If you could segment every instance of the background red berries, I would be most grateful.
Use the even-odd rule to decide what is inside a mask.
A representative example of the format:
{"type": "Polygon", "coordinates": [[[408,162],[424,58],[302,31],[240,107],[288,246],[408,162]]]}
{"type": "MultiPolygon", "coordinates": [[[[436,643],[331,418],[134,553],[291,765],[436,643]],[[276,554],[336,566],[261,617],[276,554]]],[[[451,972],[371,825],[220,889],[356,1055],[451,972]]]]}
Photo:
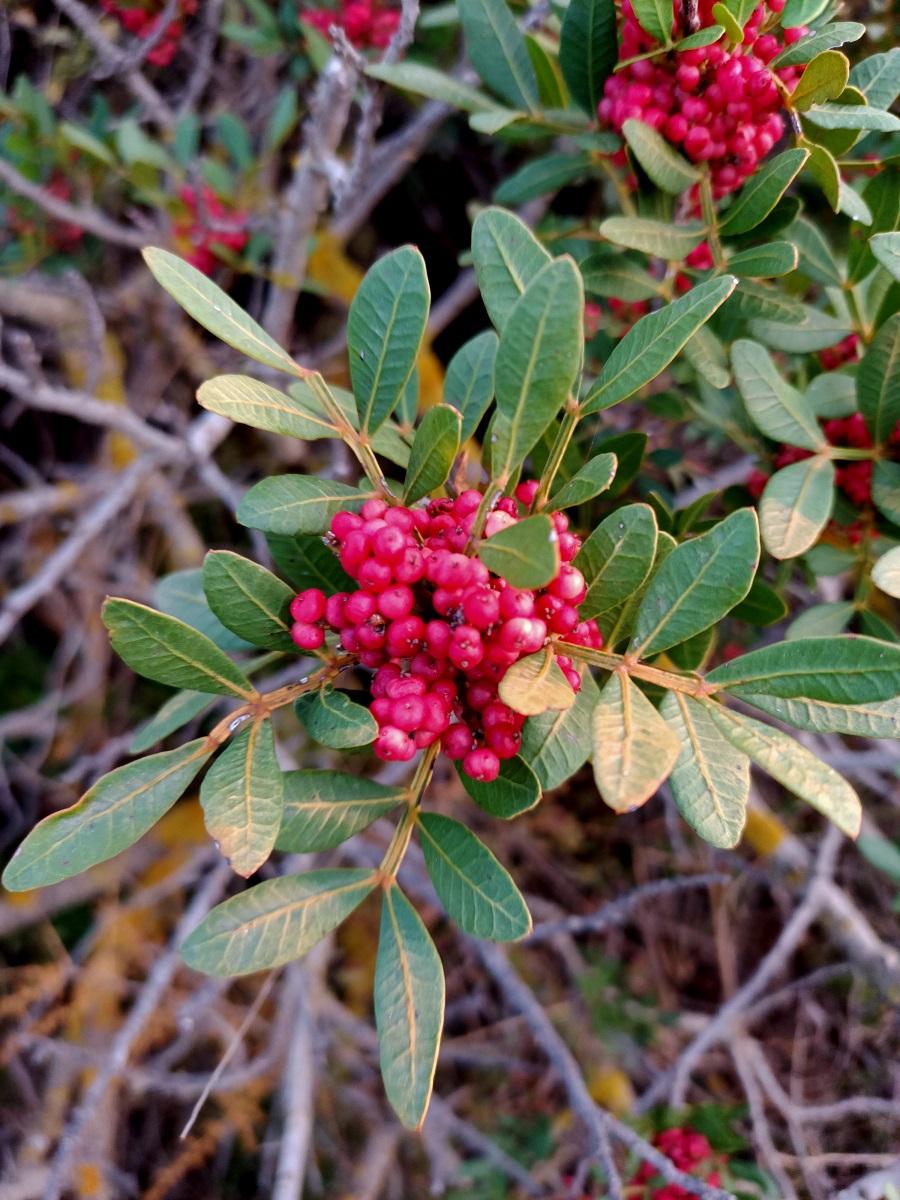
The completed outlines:
{"type": "MultiPolygon", "coordinates": [[[[694,162],[709,162],[714,195],[723,196],[739,187],[785,133],[777,78],[790,88],[799,76],[798,67],[771,71],[768,65],[783,47],[806,33],[805,27],[783,30],[770,27],[771,18],[782,10],[785,0],[768,0],[753,11],[746,24],[744,43],[729,49],[724,37],[707,47],[662,53],[630,63],[607,78],[598,111],[601,122],[620,132],[626,119],[638,119],[654,128],[694,162]]],[[[659,45],[637,22],[630,0],[622,0],[620,62],[655,49],[659,45]]],[[[714,24],[712,0],[700,0],[700,17],[703,28],[714,24]]],[[[688,33],[673,17],[673,36],[676,40],[688,33]]]]}
{"type": "MultiPolygon", "coordinates": [[[[150,38],[156,32],[165,0],[151,0],[143,4],[122,4],[114,0],[101,0],[101,5],[105,12],[115,17],[126,31],[142,39],[150,38]]],[[[166,66],[171,63],[177,51],[184,29],[183,17],[193,14],[197,8],[197,0],[179,0],[180,16],[168,24],[160,40],[146,55],[147,61],[156,66],[166,66]]]]}
{"type": "Polygon", "coordinates": [[[331,26],[337,26],[343,29],[351,43],[358,48],[382,48],[387,46],[397,29],[400,18],[400,10],[383,8],[374,0],[350,0],[338,9],[324,8],[310,8],[301,10],[299,16],[302,21],[312,26],[326,37],[331,26]]]}
{"type": "MultiPolygon", "coordinates": [[[[685,1172],[698,1176],[715,1188],[721,1185],[721,1176],[715,1165],[712,1147],[705,1135],[687,1127],[675,1127],[660,1132],[653,1139],[653,1145],[669,1158],[676,1167],[685,1172]]],[[[633,1194],[643,1200],[690,1200],[693,1194],[676,1184],[669,1184],[662,1181],[652,1164],[644,1162],[630,1181],[629,1194],[632,1188],[638,1189],[633,1194]]]]}
{"type": "MultiPolygon", "coordinates": [[[[383,500],[367,500],[359,514],[340,510],[331,521],[330,540],[345,571],[360,585],[356,591],[328,596],[318,589],[306,589],[291,602],[292,638],[303,651],[323,646],[326,626],[339,636],[341,647],[373,671],[371,712],[380,726],[373,751],[385,761],[405,761],[440,739],[442,751],[474,779],[487,782],[497,778],[501,762],[518,754],[524,718],[499,700],[498,685],[512,663],[541,649],[553,634],[586,646],[601,646],[602,639],[595,621],[581,621],[577,608],[586,592],[584,577],[571,561],[582,545],[562,513],[552,514],[562,561],[556,577],[542,589],[515,588],[468,553],[482,494],[470,489],[454,499],[437,499],[422,508],[389,507],[383,500]]],[[[518,486],[515,498],[503,497],[485,521],[485,537],[516,522],[533,501],[539,486],[531,480],[518,486]]],[[[569,656],[557,655],[557,661],[575,692],[581,687],[581,677],[569,656]]]]}
{"type": "Polygon", "coordinates": [[[219,260],[218,247],[225,248],[239,255],[249,240],[247,229],[248,213],[228,207],[209,186],[205,185],[198,192],[192,185],[180,188],[178,195],[186,210],[185,216],[174,222],[172,229],[178,250],[197,269],[209,275],[219,260]]]}

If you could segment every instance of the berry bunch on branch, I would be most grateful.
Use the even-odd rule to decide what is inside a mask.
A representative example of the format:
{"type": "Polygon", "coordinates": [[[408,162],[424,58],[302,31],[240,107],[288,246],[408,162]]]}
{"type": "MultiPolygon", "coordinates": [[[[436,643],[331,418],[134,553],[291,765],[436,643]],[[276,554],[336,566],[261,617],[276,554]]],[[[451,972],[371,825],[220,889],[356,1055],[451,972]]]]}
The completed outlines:
{"type": "Polygon", "coordinates": [[[570,256],[552,257],[518,218],[494,207],[476,217],[471,245],[476,276],[493,327],[462,346],[448,367],[444,402],[418,414],[413,379],[428,320],[429,290],[424,261],[409,245],[381,258],[364,277],[348,313],[351,393],[297,362],[196,268],[164,250],[144,254],[157,281],[209,331],[286,380],[284,391],[252,376],[222,375],[202,384],[197,397],[206,409],[266,431],[308,441],[341,439],[360,465],[359,486],[294,473],[261,479],[243,496],[237,520],[264,534],[284,578],[229,550],[208,553],[200,580],[212,620],[263,655],[227,651],[188,620],[124,599],[110,599],[103,613],[114,647],[133,670],[186,692],[140,734],[146,748],[227,699],[232,708],[193,740],[126,765],[101,778],[75,807],[49,817],[31,832],[4,872],[8,888],[32,888],[67,877],[126,848],[173,804],[203,769],[200,798],[208,831],[240,877],[253,875],[275,851],[330,855],[311,871],[270,877],[229,898],[202,921],[182,947],[188,964],[214,975],[236,975],[278,966],[303,954],[375,892],[383,904],[374,1002],[386,1094],[404,1122],[418,1127],[428,1106],[441,1034],[445,982],[437,950],[397,877],[410,842],[417,835],[432,884],[450,916],[470,935],[502,941],[524,937],[532,926],[527,904],[507,871],[467,825],[465,807],[452,817],[429,806],[430,777],[454,761],[469,797],[488,813],[510,820],[590,761],[600,804],[624,814],[648,802],[665,779],[687,824],[715,846],[734,846],[745,824],[752,762],[853,836],[861,820],[860,799],[844,779],[784,731],[728,705],[729,696],[785,724],[892,737],[900,698],[900,647],[870,638],[811,638],[771,644],[702,672],[710,637],[756,587],[761,543],[755,511],[739,507],[663,529],[664,510],[611,495],[618,466],[615,452],[572,453],[602,435],[603,413],[661,373],[733,292],[735,278],[710,279],[635,323],[595,377],[584,377],[584,295],[580,273],[570,256]],[[289,706],[315,742],[391,764],[390,781],[345,769],[281,769],[272,716],[289,706]],[[346,866],[339,849],[348,838],[397,809],[401,814],[377,867],[346,866]],[[296,664],[287,683],[267,691],[254,681],[276,659],[296,664]],[[393,767],[408,762],[409,780],[398,785],[393,767]]]}

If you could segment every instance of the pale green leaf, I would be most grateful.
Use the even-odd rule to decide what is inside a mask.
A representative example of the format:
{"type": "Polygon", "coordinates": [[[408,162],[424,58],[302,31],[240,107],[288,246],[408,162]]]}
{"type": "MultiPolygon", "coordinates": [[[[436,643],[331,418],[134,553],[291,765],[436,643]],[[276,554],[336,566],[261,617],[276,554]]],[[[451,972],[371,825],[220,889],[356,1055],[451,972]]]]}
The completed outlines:
{"type": "Polygon", "coordinates": [[[704,705],[682,693],[668,692],[659,711],[676,735],[680,745],[680,752],[670,777],[670,784],[676,804],[687,823],[705,840],[718,848],[731,848],[739,842],[745,824],[750,782],[750,760],[721,734],[704,705]]]}
{"type": "Polygon", "coordinates": [[[679,226],[647,218],[614,216],[606,219],[600,225],[599,231],[602,236],[616,245],[641,251],[659,258],[680,262],[697,246],[704,236],[704,229],[698,222],[679,226]]]}
{"type": "Polygon", "coordinates": [[[593,739],[593,768],[596,785],[605,803],[617,813],[630,812],[644,804],[656,791],[669,774],[678,756],[680,748],[675,735],[654,707],[624,671],[617,670],[611,674],[601,693],[592,715],[593,739]]]}
{"type": "Polygon", "coordinates": [[[874,235],[869,243],[872,251],[876,258],[895,280],[900,281],[900,232],[886,232],[874,235]]]}
{"type": "Polygon", "coordinates": [[[872,581],[884,592],[896,598],[900,598],[900,546],[896,546],[878,558],[872,570],[872,581]]]}
{"type": "Polygon", "coordinates": [[[591,715],[600,693],[589,669],[583,673],[582,685],[573,705],[566,710],[548,712],[530,717],[523,725],[521,755],[545,791],[559,786],[574,774],[589,758],[592,747],[592,730],[591,715]]]}
{"type": "Polygon", "coordinates": [[[236,873],[245,877],[254,873],[269,857],[274,847],[283,812],[283,791],[282,776],[277,759],[271,722],[266,719],[252,722],[235,736],[218,756],[204,778],[199,792],[207,830],[236,873]]]}
{"type": "Polygon", "coordinates": [[[848,705],[801,698],[787,698],[742,692],[741,700],[799,729],[822,733],[836,733],[869,738],[893,739],[900,738],[900,697],[858,705],[848,705]]]}
{"type": "Polygon", "coordinates": [[[346,484],[316,476],[286,474],[267,477],[255,485],[243,496],[237,511],[237,519],[246,526],[278,534],[324,533],[336,512],[345,509],[355,512],[364,501],[375,494],[371,491],[362,491],[346,484]]]}
{"type": "Polygon", "coordinates": [[[130,754],[141,754],[198,716],[215,702],[211,695],[187,690],[177,692],[162,705],[154,716],[137,730],[128,748],[130,754]]]}
{"type": "Polygon", "coordinates": [[[607,490],[615,476],[617,462],[615,454],[605,453],[591,459],[551,495],[551,506],[554,511],[558,511],[585,503],[607,490]]]}
{"type": "Polygon", "coordinates": [[[249,376],[239,375],[221,375],[202,383],[197,393],[197,398],[202,407],[242,424],[277,434],[307,440],[337,437],[337,430],[311,407],[300,402],[297,395],[309,391],[307,384],[296,384],[290,395],[249,376]]]}
{"type": "Polygon", "coordinates": [[[732,345],[732,363],[737,386],[750,416],[757,428],[774,441],[812,450],[821,450],[826,442],[813,410],[801,394],[784,380],[776,368],[767,350],[758,343],[740,338],[732,345]]]}
{"type": "Polygon", "coordinates": [[[499,685],[499,698],[516,712],[526,716],[534,716],[550,710],[561,711],[569,708],[575,703],[575,694],[561,669],[556,662],[556,654],[552,645],[548,644],[543,650],[520,659],[506,671],[499,685]]]}
{"type": "Polygon", "coordinates": [[[778,559],[789,559],[804,553],[817,541],[831,516],[834,500],[835,467],[829,458],[815,456],[790,465],[776,472],[767,482],[759,504],[759,518],[763,542],[768,552],[778,559]]]}
{"type": "Polygon", "coordinates": [[[763,723],[713,703],[707,703],[705,707],[721,733],[736,747],[790,791],[819,811],[851,838],[858,834],[861,821],[861,806],[857,794],[845,779],[788,735],[763,723]]]}
{"type": "Polygon", "coordinates": [[[502,330],[514,306],[534,277],[551,261],[551,257],[524,222],[514,215],[500,208],[492,207],[480,211],[473,224],[472,235],[472,255],[476,277],[484,304],[492,323],[498,331],[502,330]]]}
{"type": "Polygon", "coordinates": [[[558,574],[560,562],[557,532],[550,517],[545,514],[538,514],[519,521],[480,541],[477,546],[478,557],[492,573],[505,579],[513,586],[519,588],[541,588],[551,582],[558,574]]]}
{"type": "Polygon", "coordinates": [[[686,159],[653,127],[635,119],[629,119],[624,122],[623,133],[632,153],[651,180],[664,191],[672,195],[679,195],[697,182],[700,177],[699,171],[686,159]]]}

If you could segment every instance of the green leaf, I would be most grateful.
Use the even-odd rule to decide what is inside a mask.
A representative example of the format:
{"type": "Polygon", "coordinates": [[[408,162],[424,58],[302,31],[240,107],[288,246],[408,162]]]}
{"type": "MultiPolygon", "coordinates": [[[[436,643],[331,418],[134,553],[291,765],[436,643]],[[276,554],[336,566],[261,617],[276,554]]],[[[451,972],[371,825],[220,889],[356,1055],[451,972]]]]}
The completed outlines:
{"type": "Polygon", "coordinates": [[[265,478],[251,488],[240,501],[237,512],[237,521],[246,526],[278,534],[324,533],[336,512],[343,509],[356,511],[364,501],[375,494],[371,491],[363,492],[354,487],[317,476],[286,474],[265,478]]]}
{"type": "Polygon", "coordinates": [[[226,626],[256,646],[297,652],[290,635],[289,607],[294,595],[293,590],[265,568],[230,551],[209,551],[205,558],[203,568],[203,584],[211,609],[226,626]]]}
{"type": "Polygon", "coordinates": [[[374,888],[377,881],[376,873],[365,869],[324,869],[266,880],[219,904],[188,937],[182,947],[182,956],[189,966],[208,975],[221,976],[243,975],[278,966],[301,957],[348,917],[374,888]]]}
{"type": "Polygon", "coordinates": [[[829,0],[788,0],[782,13],[781,25],[785,28],[795,28],[803,25],[807,25],[816,20],[828,6],[829,0]]]}
{"type": "Polygon", "coordinates": [[[538,83],[539,101],[541,108],[563,110],[568,106],[568,99],[557,57],[549,53],[543,38],[531,33],[525,33],[525,41],[538,83]]]}
{"type": "Polygon", "coordinates": [[[617,813],[627,813],[643,805],[656,791],[669,774],[678,756],[680,747],[675,735],[654,707],[624,671],[618,670],[611,674],[601,693],[592,715],[593,739],[593,767],[595,782],[604,802],[617,813]]]}
{"type": "Polygon", "coordinates": [[[872,580],[881,590],[895,598],[900,598],[900,546],[896,546],[877,559],[872,570],[872,580]]]}
{"type": "Polygon", "coordinates": [[[520,659],[507,670],[499,684],[499,698],[516,712],[526,716],[534,716],[549,710],[558,711],[569,709],[575,703],[575,694],[562,671],[556,662],[556,653],[552,645],[548,644],[544,649],[520,659]]]}
{"type": "Polygon", "coordinates": [[[740,697],[749,694],[784,698],[820,700],[835,704],[856,705],[892,699],[900,693],[900,647],[867,637],[845,635],[777,643],[752,651],[714,669],[707,677],[707,682],[740,697]]]}
{"type": "Polygon", "coordinates": [[[587,584],[587,594],[579,608],[583,620],[602,616],[628,599],[641,585],[650,573],[656,548],[657,530],[655,514],[647,504],[631,504],[611,513],[585,541],[575,560],[575,564],[584,574],[587,584]]]}
{"type": "Polygon", "coordinates": [[[396,884],[391,884],[384,892],[374,983],[374,1005],[380,1052],[380,1066],[387,1098],[406,1128],[419,1129],[424,1121],[431,1096],[443,1025],[445,994],[445,981],[440,957],[420,917],[396,884]]]}
{"type": "Polygon", "coordinates": [[[900,463],[883,460],[875,462],[872,480],[872,498],[875,505],[884,516],[895,524],[900,525],[900,463]]]}
{"type": "Polygon", "coordinates": [[[749,248],[733,255],[729,258],[728,265],[729,270],[740,277],[759,278],[774,278],[788,274],[797,269],[799,260],[798,248],[788,241],[777,241],[749,248]]]}
{"type": "Polygon", "coordinates": [[[629,636],[633,628],[636,616],[650,583],[659,569],[678,544],[673,537],[664,531],[658,531],[656,546],[651,569],[647,576],[634,592],[626,596],[604,616],[603,623],[607,646],[612,649],[629,636]]]}
{"type": "Polygon", "coordinates": [[[559,61],[565,81],[574,100],[594,120],[597,107],[603,95],[603,85],[612,71],[616,61],[616,11],[613,0],[571,0],[563,19],[560,36],[559,61]]]}
{"type": "Polygon", "coordinates": [[[858,41],[865,33],[865,26],[858,22],[834,22],[788,46],[775,57],[770,64],[770,69],[782,69],[808,62],[824,51],[852,42],[858,41]]]}
{"type": "MultiPolygon", "coordinates": [[[[197,393],[198,402],[209,411],[225,416],[234,421],[265,431],[306,440],[338,436],[335,427],[299,402],[296,396],[278,390],[249,376],[239,375],[220,375],[203,383],[197,393]]],[[[300,388],[308,390],[307,385],[301,383],[300,388]]]]}
{"type": "Polygon", "coordinates": [[[587,154],[558,153],[542,156],[528,162],[501,183],[493,196],[498,204],[521,205],[532,199],[553,193],[581,178],[591,170],[591,160],[587,154]]]}
{"type": "Polygon", "coordinates": [[[346,327],[351,378],[362,432],[372,434],[390,417],[405,389],[418,357],[428,317],[430,294],[425,264],[420,252],[412,246],[403,246],[379,259],[366,274],[351,303],[346,327]]]}
{"type": "Polygon", "coordinates": [[[551,257],[524,223],[513,214],[495,206],[480,211],[473,224],[472,235],[472,255],[476,277],[485,307],[495,328],[501,332],[514,306],[536,275],[551,261],[551,257]]]}
{"type": "Polygon", "coordinates": [[[748,340],[740,339],[732,345],[732,362],[736,383],[749,415],[759,430],[774,441],[815,451],[824,448],[826,441],[813,410],[802,395],[782,378],[766,349],[758,343],[748,340]]]}
{"type": "Polygon", "coordinates": [[[141,754],[198,716],[214,703],[210,695],[191,691],[179,691],[169,698],[160,708],[154,716],[137,730],[129,745],[128,750],[130,754],[141,754]]]}
{"type": "Polygon", "coordinates": [[[104,603],[102,618],[109,631],[113,650],[137,673],[170,686],[227,695],[235,695],[249,700],[255,693],[246,675],[208,638],[177,619],[127,599],[111,598],[104,603]]]}
{"type": "Polygon", "coordinates": [[[641,318],[620,341],[609,356],[599,376],[582,404],[582,416],[607,408],[633,395],[662,372],[684,347],[686,343],[731,294],[737,283],[736,277],[725,275],[700,283],[686,294],[655,312],[641,318]]]}
{"type": "Polygon", "coordinates": [[[720,3],[713,4],[711,14],[713,19],[722,26],[729,41],[739,45],[743,40],[743,30],[741,24],[730,11],[725,3],[720,3]]]}
{"type": "Polygon", "coordinates": [[[546,586],[557,575],[560,563],[557,533],[550,517],[545,514],[536,514],[507,527],[478,543],[477,552],[479,558],[491,572],[504,578],[515,588],[538,588],[546,586]]]}
{"type": "Polygon", "coordinates": [[[117,768],[97,781],[76,804],[45,818],[32,829],[5,869],[1,883],[10,891],[17,892],[50,885],[78,874],[128,848],[161,819],[184,792],[212,751],[203,737],[176,749],[155,754],[117,768]]]}
{"type": "Polygon", "coordinates": [[[861,821],[861,806],[857,794],[845,779],[788,735],[765,724],[716,704],[707,703],[706,708],[719,730],[733,745],[746,754],[759,766],[790,791],[819,811],[851,838],[858,834],[861,821]]]}
{"type": "Polygon", "coordinates": [[[751,321],[750,330],[754,337],[775,349],[796,353],[814,352],[832,346],[855,331],[850,319],[833,317],[821,311],[806,306],[802,322],[787,324],[760,318],[751,321]]]}
{"type": "Polygon", "coordinates": [[[670,784],[677,807],[688,824],[706,841],[718,848],[732,848],[739,842],[745,824],[750,782],[750,759],[723,736],[704,705],[682,693],[668,692],[659,711],[676,735],[680,745],[680,752],[670,777],[670,784]]]}
{"type": "Polygon", "coordinates": [[[887,132],[894,132],[900,129],[900,119],[889,112],[867,106],[834,104],[821,107],[815,105],[806,111],[807,120],[824,129],[844,129],[887,132]]]}
{"type": "Polygon", "coordinates": [[[374,740],[377,734],[377,723],[367,708],[355,702],[344,692],[325,687],[317,691],[301,695],[294,703],[295,713],[311,737],[321,744],[334,749],[348,749],[368,745],[374,740]]]}
{"type": "Polygon", "coordinates": [[[799,252],[799,260],[798,269],[812,280],[829,285],[841,286],[843,282],[842,268],[838,263],[827,240],[817,226],[802,218],[798,218],[788,228],[786,232],[791,242],[796,245],[799,252]]]}
{"type": "Polygon", "coordinates": [[[697,182],[700,177],[700,172],[652,127],[637,119],[627,119],[621,129],[633,154],[650,179],[662,190],[672,195],[679,195],[697,182]]]}
{"type": "Polygon", "coordinates": [[[396,88],[443,102],[454,108],[473,113],[496,109],[498,104],[491,96],[456,80],[445,72],[437,70],[423,63],[408,61],[393,64],[375,63],[367,65],[365,73],[369,76],[396,88]]]}
{"type": "Polygon", "coordinates": [[[857,410],[855,369],[851,371],[832,370],[823,372],[812,380],[805,393],[806,402],[819,419],[840,418],[848,416],[857,410]]]}
{"type": "Polygon", "coordinates": [[[900,281],[900,232],[886,232],[877,234],[871,238],[870,247],[875,257],[894,279],[900,281]]]}
{"type": "Polygon", "coordinates": [[[719,232],[724,236],[729,237],[748,232],[760,224],[775,207],[808,159],[809,151],[805,149],[790,149],[779,154],[753,175],[743,187],[724,215],[719,232]]]}
{"type": "Polygon", "coordinates": [[[745,279],[741,281],[726,307],[725,314],[727,318],[763,318],[781,322],[792,323],[803,321],[805,313],[802,302],[781,290],[767,284],[745,279]]]}
{"type": "Polygon", "coordinates": [[[444,402],[456,408],[461,415],[460,444],[465,444],[475,433],[494,395],[494,378],[496,354],[499,342],[494,330],[487,330],[468,341],[458,350],[449,363],[444,381],[444,402]]]}
{"type": "Polygon", "coordinates": [[[579,264],[586,292],[591,295],[612,297],[631,302],[654,298],[659,295],[659,282],[636,263],[607,248],[607,252],[591,255],[579,264]]]}
{"type": "Polygon", "coordinates": [[[524,38],[513,16],[504,0],[456,0],[464,32],[468,57],[479,76],[489,88],[514,108],[534,110],[538,103],[538,89],[536,77],[524,38]]]}
{"type": "Polygon", "coordinates": [[[274,847],[283,812],[283,791],[282,776],[277,759],[271,721],[264,719],[252,723],[238,733],[218,756],[205,776],[200,789],[200,798],[207,830],[236,873],[244,877],[251,875],[268,859],[274,847]]]}
{"type": "Polygon", "coordinates": [[[788,99],[790,106],[799,111],[806,111],[814,105],[839,97],[849,82],[849,60],[840,51],[829,49],[818,54],[805,68],[800,79],[788,99]]]}
{"type": "Polygon", "coordinates": [[[891,435],[900,417],[900,313],[895,313],[879,330],[859,365],[856,377],[859,408],[864,417],[876,443],[884,443],[891,435]]]}
{"type": "Polygon", "coordinates": [[[683,349],[683,353],[694,369],[710,386],[720,390],[728,387],[731,381],[726,350],[723,344],[707,325],[700,327],[687,341],[683,349]]]}
{"type": "Polygon", "coordinates": [[[742,693],[743,701],[799,729],[822,733],[834,733],[871,738],[895,739],[900,737],[900,697],[862,705],[847,705],[807,699],[791,699],[751,693],[742,693]]]}
{"type": "Polygon", "coordinates": [[[748,508],[734,512],[707,532],[680,545],[670,554],[652,580],[639,610],[629,653],[641,658],[648,658],[697,634],[715,624],[748,594],[759,562],[759,531],[755,511],[748,508]]]}
{"type": "Polygon", "coordinates": [[[495,480],[508,480],[560,410],[574,386],[582,361],[584,300],[580,274],[571,258],[565,257],[550,262],[533,278],[513,309],[502,331],[496,360],[495,379],[497,413],[492,450],[492,472],[495,480]]]}
{"type": "Polygon", "coordinates": [[[894,47],[886,52],[873,55],[855,64],[851,71],[851,84],[862,91],[868,104],[880,109],[888,109],[894,104],[900,91],[900,48],[894,47]]]}
{"type": "Polygon", "coordinates": [[[600,234],[614,244],[641,251],[659,258],[680,262],[697,246],[704,236],[704,229],[698,222],[677,226],[661,221],[637,217],[616,217],[606,218],[599,227],[600,234]]]}
{"type": "Polygon", "coordinates": [[[459,447],[461,423],[460,413],[453,407],[441,404],[427,410],[417,428],[404,483],[403,502],[408,505],[427,495],[444,484],[448,477],[459,447]]]}
{"type": "Polygon", "coordinates": [[[592,747],[592,733],[591,716],[600,693],[589,669],[584,671],[582,685],[573,705],[562,711],[551,711],[530,717],[523,726],[522,734],[521,755],[536,777],[541,788],[548,790],[558,787],[575,773],[589,758],[592,747]]]}
{"type": "MultiPolygon", "coordinates": [[[[541,798],[541,787],[534,769],[519,756],[502,761],[499,777],[489,783],[483,783],[473,779],[463,770],[459,770],[459,775],[464,788],[480,808],[491,816],[505,820],[512,819],[535,807],[541,798]]],[[[553,714],[555,718],[561,714],[553,714]]]]}
{"type": "Polygon", "coordinates": [[[203,589],[201,569],[190,568],[173,572],[157,580],[153,593],[154,605],[161,611],[193,627],[212,641],[222,650],[230,652],[251,649],[251,644],[224,626],[210,608],[203,589]]]}
{"type": "Polygon", "coordinates": [[[615,477],[617,462],[615,454],[606,453],[598,455],[590,460],[552,494],[551,503],[554,512],[586,503],[608,489],[615,477]]]}
{"type": "Polygon", "coordinates": [[[633,7],[635,16],[642,29],[656,41],[663,45],[667,46],[671,44],[671,33],[673,21],[673,15],[667,0],[635,0],[633,7]]]}
{"type": "Polygon", "coordinates": [[[531,931],[531,918],[523,898],[509,874],[485,845],[463,825],[453,819],[434,813],[421,812],[419,816],[420,839],[428,873],[440,899],[450,917],[469,935],[493,941],[511,941],[520,939],[531,931]]]}
{"type": "Polygon", "coordinates": [[[763,543],[768,552],[778,559],[789,559],[804,553],[817,541],[830,518],[834,502],[835,467],[830,459],[816,456],[790,465],[776,472],[766,484],[759,506],[759,518],[763,543]]]}
{"type": "Polygon", "coordinates": [[[293,853],[316,852],[334,848],[397,806],[406,797],[406,789],[399,787],[389,787],[362,776],[332,770],[295,770],[284,773],[284,817],[276,842],[277,849],[293,853]]]}
{"type": "Polygon", "coordinates": [[[705,47],[714,43],[720,39],[725,31],[722,26],[714,24],[700,29],[675,43],[675,48],[679,51],[705,47]]]}
{"type": "Polygon", "coordinates": [[[296,376],[307,374],[258,324],[204,274],[174,254],[156,247],[147,247],[143,252],[144,260],[156,280],[190,316],[220,340],[249,357],[270,367],[296,376]]]}
{"type": "Polygon", "coordinates": [[[317,587],[329,594],[339,591],[354,590],[355,584],[342,568],[336,555],[323,541],[319,535],[288,535],[268,534],[266,540],[275,565],[297,591],[317,587]]]}
{"type": "Polygon", "coordinates": [[[796,640],[802,638],[837,635],[844,632],[856,612],[856,605],[851,601],[840,601],[814,605],[806,610],[790,624],[784,635],[787,640],[796,640]]]}

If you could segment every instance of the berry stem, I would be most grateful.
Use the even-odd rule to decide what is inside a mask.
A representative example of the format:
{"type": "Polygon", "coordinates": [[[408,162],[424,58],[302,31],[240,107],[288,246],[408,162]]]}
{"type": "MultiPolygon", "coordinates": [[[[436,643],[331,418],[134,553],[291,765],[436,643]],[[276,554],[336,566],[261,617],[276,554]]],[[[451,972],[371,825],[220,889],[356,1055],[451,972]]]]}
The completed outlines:
{"type": "Polygon", "coordinates": [[[580,409],[576,398],[570,395],[567,401],[562,420],[557,430],[554,442],[542,475],[540,485],[533,504],[534,511],[540,511],[547,503],[551,488],[577,426],[580,416],[580,409]]]}
{"type": "Polygon", "coordinates": [[[702,163],[699,184],[699,192],[702,216],[706,230],[707,240],[715,265],[720,269],[724,269],[726,261],[719,234],[715,204],[712,189],[711,176],[707,163],[702,163]]]}
{"type": "Polygon", "coordinates": [[[407,793],[407,807],[396,829],[378,870],[384,887],[395,878],[409,845],[413,830],[416,824],[423,794],[430,780],[434,762],[440,747],[437,742],[425,749],[417,765],[407,793]]]}

